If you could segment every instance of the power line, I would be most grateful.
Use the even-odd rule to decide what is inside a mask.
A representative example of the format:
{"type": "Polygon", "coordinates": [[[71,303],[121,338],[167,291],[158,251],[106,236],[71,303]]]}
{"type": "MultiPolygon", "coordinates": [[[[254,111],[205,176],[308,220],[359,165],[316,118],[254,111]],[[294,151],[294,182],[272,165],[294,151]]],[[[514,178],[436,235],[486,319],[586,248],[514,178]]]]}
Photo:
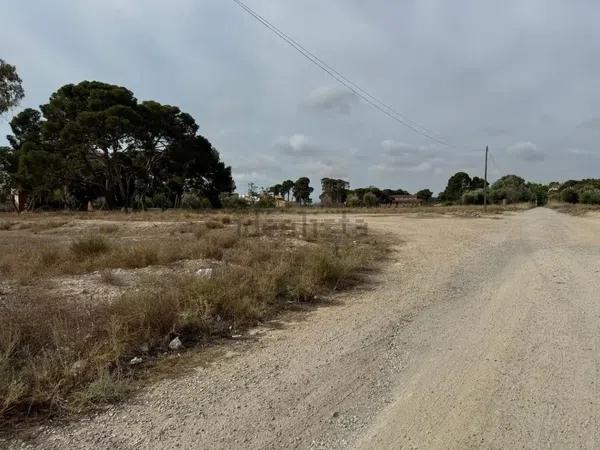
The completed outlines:
{"type": "Polygon", "coordinates": [[[232,0],[240,7],[263,25],[310,61],[352,92],[373,107],[404,126],[425,137],[442,145],[449,147],[453,147],[451,144],[433,135],[438,134],[415,122],[402,116],[399,112],[376,97],[372,95],[308,50],[240,0],[232,0]]]}

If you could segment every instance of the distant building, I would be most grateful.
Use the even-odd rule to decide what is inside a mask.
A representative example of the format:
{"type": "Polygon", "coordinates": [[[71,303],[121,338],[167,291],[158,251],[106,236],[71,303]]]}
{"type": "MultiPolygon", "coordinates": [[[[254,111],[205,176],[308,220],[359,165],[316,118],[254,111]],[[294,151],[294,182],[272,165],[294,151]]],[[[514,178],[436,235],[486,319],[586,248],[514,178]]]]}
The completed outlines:
{"type": "Polygon", "coordinates": [[[417,206],[422,204],[423,202],[422,200],[416,197],[416,195],[393,195],[391,197],[393,206],[417,206]]]}

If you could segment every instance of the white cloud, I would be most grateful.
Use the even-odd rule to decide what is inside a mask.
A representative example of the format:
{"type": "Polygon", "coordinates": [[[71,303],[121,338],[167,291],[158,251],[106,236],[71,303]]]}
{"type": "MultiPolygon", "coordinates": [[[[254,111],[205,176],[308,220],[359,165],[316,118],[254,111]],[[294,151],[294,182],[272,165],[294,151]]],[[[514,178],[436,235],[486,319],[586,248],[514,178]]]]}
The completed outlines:
{"type": "Polygon", "coordinates": [[[298,133],[288,137],[280,137],[275,141],[274,146],[277,150],[290,156],[299,157],[303,157],[320,153],[323,149],[316,145],[312,137],[299,133],[298,133]]]}
{"type": "Polygon", "coordinates": [[[535,143],[529,142],[518,142],[514,144],[507,147],[506,151],[510,154],[515,155],[519,159],[526,162],[537,162],[545,160],[545,154],[535,143]]]}
{"type": "Polygon", "coordinates": [[[335,160],[326,158],[322,159],[311,160],[298,165],[299,172],[310,174],[312,180],[314,177],[314,182],[318,182],[317,178],[320,179],[325,177],[334,178],[339,178],[348,180],[349,173],[347,165],[345,163],[335,160]]]}
{"type": "Polygon", "coordinates": [[[437,149],[433,146],[416,146],[392,140],[385,140],[380,143],[383,150],[383,161],[372,166],[371,169],[380,172],[394,172],[399,170],[409,172],[432,172],[436,173],[439,167],[445,165],[444,160],[438,156],[437,149]]]}
{"type": "Polygon", "coordinates": [[[304,101],[303,105],[308,109],[316,111],[324,111],[333,112],[341,114],[349,114],[353,106],[358,103],[358,97],[350,90],[342,86],[322,86],[309,93],[308,98],[304,101]]]}

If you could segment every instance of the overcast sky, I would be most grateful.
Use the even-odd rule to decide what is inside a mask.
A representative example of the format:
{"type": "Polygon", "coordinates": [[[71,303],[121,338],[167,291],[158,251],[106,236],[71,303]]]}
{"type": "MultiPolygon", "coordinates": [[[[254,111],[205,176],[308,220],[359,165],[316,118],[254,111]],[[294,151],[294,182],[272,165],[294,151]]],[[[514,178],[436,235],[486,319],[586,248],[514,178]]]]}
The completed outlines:
{"type": "MultiPolygon", "coordinates": [[[[408,117],[441,135],[454,146],[443,147],[389,119],[341,86],[240,9],[232,0],[7,0],[2,2],[0,20],[0,57],[17,66],[27,92],[22,107],[38,107],[61,85],[92,79],[127,86],[140,100],[151,99],[179,106],[194,116],[202,131],[232,167],[239,191],[245,191],[249,181],[265,187],[287,178],[309,177],[316,186],[323,176],[346,178],[353,187],[374,186],[415,190],[427,187],[440,192],[450,175],[459,170],[482,176],[484,146],[491,146],[491,178],[511,172],[538,182],[600,176],[600,1],[507,0],[403,0],[245,0],[247,4],[343,74],[408,117]]],[[[0,136],[7,134],[10,113],[0,120],[0,136]]]]}

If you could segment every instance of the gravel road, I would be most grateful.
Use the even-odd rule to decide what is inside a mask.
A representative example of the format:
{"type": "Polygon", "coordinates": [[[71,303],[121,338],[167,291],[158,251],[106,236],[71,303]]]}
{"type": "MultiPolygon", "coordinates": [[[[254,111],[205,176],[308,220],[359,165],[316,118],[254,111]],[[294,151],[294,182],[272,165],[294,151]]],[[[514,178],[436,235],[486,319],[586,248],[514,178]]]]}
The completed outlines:
{"type": "Polygon", "coordinates": [[[573,217],[542,208],[493,218],[470,219],[446,217],[368,216],[369,229],[385,233],[395,242],[392,257],[366,287],[334,297],[332,304],[285,317],[283,321],[224,347],[223,355],[179,378],[158,382],[129,402],[65,427],[45,427],[33,440],[4,442],[10,447],[127,449],[190,448],[222,449],[243,448],[599,448],[600,290],[600,216],[573,217]]]}

